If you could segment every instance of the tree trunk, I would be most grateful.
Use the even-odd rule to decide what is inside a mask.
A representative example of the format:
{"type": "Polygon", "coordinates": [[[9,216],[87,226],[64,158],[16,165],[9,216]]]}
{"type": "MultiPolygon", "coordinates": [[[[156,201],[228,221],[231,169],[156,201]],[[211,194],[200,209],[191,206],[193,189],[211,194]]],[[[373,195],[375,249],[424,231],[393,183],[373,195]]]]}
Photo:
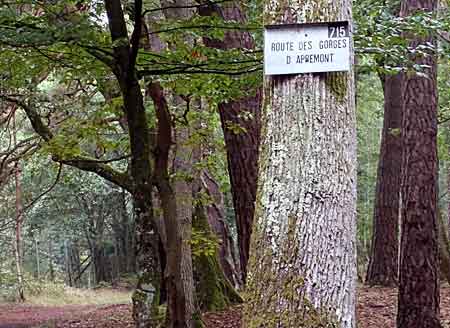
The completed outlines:
{"type": "Polygon", "coordinates": [[[51,236],[48,236],[48,259],[49,275],[50,281],[53,282],[55,281],[55,272],[53,262],[53,252],[52,241],[51,236]]]}
{"type": "MultiPolygon", "coordinates": [[[[437,155],[437,89],[436,56],[432,54],[424,58],[411,55],[411,59],[418,65],[427,65],[423,72],[428,76],[416,74],[410,74],[405,77],[403,116],[401,130],[402,146],[401,223],[400,266],[397,328],[431,328],[440,327],[439,316],[439,283],[438,250],[437,193],[438,174],[437,155]]],[[[405,17],[417,11],[433,12],[436,8],[437,0],[403,0],[401,11],[401,17],[405,17]]],[[[424,37],[405,35],[409,40],[409,47],[414,49],[419,46],[432,44],[436,46],[436,42],[431,35],[424,37]]]]}
{"type": "Polygon", "coordinates": [[[168,239],[167,250],[167,277],[168,303],[167,328],[194,327],[193,317],[195,312],[193,273],[190,242],[192,234],[193,200],[193,195],[192,184],[189,178],[192,177],[192,148],[188,145],[190,133],[188,126],[183,126],[182,122],[178,122],[175,132],[175,147],[173,169],[176,175],[173,182],[174,196],[176,212],[176,216],[171,220],[172,216],[165,216],[165,220],[166,234],[168,239]]]}
{"type": "Polygon", "coordinates": [[[242,299],[236,291],[226,273],[229,271],[232,279],[234,270],[233,270],[231,261],[228,257],[231,251],[229,241],[226,240],[229,236],[225,229],[226,225],[222,220],[219,207],[221,203],[217,200],[219,191],[218,187],[209,175],[203,171],[195,177],[195,188],[194,192],[197,197],[201,193],[205,193],[213,200],[213,204],[203,205],[200,200],[196,205],[193,221],[193,228],[196,234],[193,238],[193,250],[194,278],[196,285],[196,293],[199,306],[202,311],[220,311],[232,304],[241,303],[242,299]]]}
{"type": "Polygon", "coordinates": [[[66,274],[66,284],[68,284],[71,288],[73,285],[73,279],[74,279],[73,275],[73,271],[71,265],[69,249],[68,243],[66,238],[64,241],[64,258],[66,274]]]}
{"type": "Polygon", "coordinates": [[[210,237],[219,239],[218,255],[221,268],[226,277],[234,287],[238,287],[242,283],[239,267],[239,260],[237,256],[231,234],[225,217],[223,200],[223,196],[216,181],[205,171],[202,171],[200,178],[201,182],[204,191],[210,196],[212,203],[205,206],[208,226],[205,226],[205,233],[209,234],[211,230],[214,234],[210,237]]]}
{"type": "Polygon", "coordinates": [[[195,247],[193,250],[193,259],[196,281],[196,290],[199,306],[202,311],[219,311],[223,310],[230,305],[243,302],[241,298],[225,275],[219,261],[219,247],[215,244],[216,238],[215,234],[211,229],[208,220],[207,210],[202,205],[197,205],[193,221],[193,228],[196,232],[201,233],[201,242],[195,243],[195,247]]]}
{"type": "MultiPolygon", "coordinates": [[[[219,104],[219,112],[226,145],[227,157],[237,227],[241,274],[242,283],[245,283],[249,253],[249,249],[255,206],[258,171],[258,163],[261,123],[260,119],[261,111],[261,89],[249,90],[250,95],[243,98],[224,102],[219,104]],[[230,123],[244,128],[245,132],[237,134],[228,128],[230,123]],[[241,114],[246,111],[252,115],[252,119],[247,119],[241,114]]],[[[225,49],[255,49],[255,44],[252,36],[249,32],[235,31],[226,31],[223,40],[215,40],[204,38],[205,45],[212,48],[225,49]]],[[[228,4],[224,4],[222,8],[216,5],[200,8],[200,15],[205,15],[219,14],[226,21],[234,21],[245,24],[248,20],[240,8],[239,3],[234,1],[228,4]]]]}
{"type": "MultiPolygon", "coordinates": [[[[450,162],[448,165],[447,171],[448,169],[447,176],[447,197],[448,201],[447,214],[447,232],[450,239],[450,162]]],[[[448,154],[450,157],[450,146],[448,150],[448,154]]]]}
{"type": "Polygon", "coordinates": [[[108,24],[112,41],[118,43],[113,49],[115,59],[112,68],[119,84],[124,104],[123,108],[126,119],[130,142],[131,160],[132,191],[135,219],[136,237],[135,244],[139,279],[137,288],[133,296],[133,317],[138,328],[151,327],[156,324],[153,318],[156,313],[156,307],[151,308],[150,304],[159,304],[161,277],[160,265],[162,261],[160,257],[160,241],[156,223],[154,218],[152,193],[153,185],[152,177],[153,173],[151,162],[152,155],[151,150],[153,146],[142,92],[135,66],[141,37],[142,15],[142,1],[134,1],[134,13],[135,27],[130,38],[127,31],[127,25],[121,2],[117,0],[105,0],[105,7],[108,19],[108,24]]]}
{"type": "Polygon", "coordinates": [[[39,245],[39,237],[34,236],[35,246],[36,264],[36,277],[39,282],[41,278],[40,267],[40,262],[39,245]]]}
{"type": "Polygon", "coordinates": [[[395,286],[398,281],[398,235],[400,190],[401,154],[401,145],[400,130],[402,115],[402,74],[386,75],[383,80],[384,98],[384,120],[378,169],[373,224],[371,255],[366,279],[366,283],[370,285],[395,286]]]}
{"type": "Polygon", "coordinates": [[[158,327],[160,319],[158,307],[164,294],[162,280],[161,261],[164,261],[163,257],[165,253],[161,251],[161,245],[159,237],[159,232],[156,226],[153,211],[152,193],[150,189],[145,195],[137,197],[136,194],[133,198],[136,224],[135,222],[135,250],[138,272],[138,283],[132,297],[133,307],[133,318],[137,328],[149,328],[158,327]]]}
{"type": "Polygon", "coordinates": [[[22,242],[22,225],[23,221],[22,204],[22,193],[20,179],[21,174],[20,171],[20,166],[18,161],[15,166],[15,170],[16,200],[15,202],[16,206],[15,234],[15,241],[14,245],[17,279],[17,290],[20,303],[25,301],[24,290],[23,276],[22,267],[22,250],[21,246],[22,242]]]}
{"type": "MultiPolygon", "coordinates": [[[[351,71],[335,73],[303,74],[265,77],[264,102],[262,121],[262,137],[258,191],[248,271],[248,297],[244,321],[247,327],[329,327],[352,328],[356,326],[355,312],[356,290],[356,132],[354,97],[354,75],[351,71]]],[[[265,1],[265,24],[316,22],[319,16],[325,21],[348,21],[351,29],[351,0],[321,1],[297,1],[269,1],[265,1]]]]}
{"type": "Polygon", "coordinates": [[[72,284],[76,287],[80,287],[80,283],[77,279],[81,274],[80,262],[78,245],[74,242],[70,241],[68,245],[68,260],[70,264],[71,274],[71,278],[72,284]]]}
{"type": "Polygon", "coordinates": [[[92,261],[94,265],[95,279],[95,284],[99,284],[102,282],[106,282],[109,280],[107,274],[107,265],[106,261],[105,250],[102,241],[93,239],[93,248],[91,251],[92,257],[92,261]]]}
{"type": "MultiPolygon", "coordinates": [[[[17,285],[18,297],[20,302],[25,302],[24,289],[22,266],[22,235],[23,213],[22,195],[21,178],[21,168],[18,160],[15,164],[14,176],[15,178],[15,210],[16,208],[15,217],[15,233],[14,246],[16,267],[17,279],[17,285]]],[[[15,148],[17,142],[16,117],[16,113],[14,113],[12,118],[13,122],[13,142],[15,148]]]]}
{"type": "Polygon", "coordinates": [[[440,270],[441,278],[446,280],[450,285],[450,247],[449,238],[447,234],[446,228],[443,217],[439,210],[438,214],[439,226],[439,242],[440,270]]]}
{"type": "MultiPolygon", "coordinates": [[[[182,145],[188,139],[185,133],[182,138],[175,153],[174,166],[174,172],[181,173],[175,180],[173,187],[169,175],[169,154],[173,143],[172,122],[167,103],[163,90],[158,83],[152,83],[149,87],[149,93],[155,104],[158,123],[157,151],[159,155],[155,165],[155,181],[158,188],[164,219],[167,242],[167,262],[165,275],[166,279],[168,301],[166,323],[166,328],[193,328],[195,324],[195,314],[194,289],[190,243],[192,220],[192,186],[186,181],[183,171],[189,173],[189,165],[186,159],[190,156],[189,147],[182,145]]],[[[178,127],[183,130],[175,131],[176,135],[186,132],[187,127],[178,127]]]]}

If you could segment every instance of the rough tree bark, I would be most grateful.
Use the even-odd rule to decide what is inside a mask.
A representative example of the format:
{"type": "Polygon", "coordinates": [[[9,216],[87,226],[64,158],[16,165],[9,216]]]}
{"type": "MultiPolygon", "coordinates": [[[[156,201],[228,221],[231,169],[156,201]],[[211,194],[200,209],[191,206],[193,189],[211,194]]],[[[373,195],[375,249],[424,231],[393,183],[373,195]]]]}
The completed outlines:
{"type": "MultiPolygon", "coordinates": [[[[177,178],[170,182],[174,190],[177,200],[176,208],[177,210],[178,222],[185,225],[183,231],[188,232],[190,223],[186,220],[187,214],[193,210],[192,192],[194,183],[183,181],[183,176],[190,176],[194,173],[192,160],[187,157],[194,152],[188,141],[191,133],[186,133],[187,126],[183,115],[186,110],[186,101],[177,95],[165,91],[166,99],[170,99],[172,119],[172,125],[176,126],[174,137],[175,146],[171,148],[173,152],[169,157],[176,159],[170,168],[177,178]],[[190,198],[188,191],[190,185],[190,198]]],[[[197,292],[197,304],[204,309],[209,310],[213,309],[217,310],[223,308],[239,297],[226,279],[218,262],[215,254],[211,256],[205,256],[205,261],[194,260],[194,276],[195,286],[202,290],[208,290],[208,293],[197,292]],[[205,272],[214,272],[209,276],[205,279],[205,272]]],[[[165,1],[161,1],[161,7],[168,9],[163,10],[164,17],[154,14],[147,16],[147,23],[143,30],[152,31],[152,23],[162,19],[189,19],[194,13],[193,8],[187,8],[194,3],[184,0],[180,0],[175,3],[165,1]]],[[[148,37],[144,47],[154,52],[159,52],[167,46],[156,35],[147,33],[148,37]]],[[[162,90],[155,92],[157,84],[151,84],[147,92],[154,98],[155,102],[165,106],[162,96],[162,90]]],[[[199,110],[198,101],[189,101],[190,110],[199,110]]],[[[210,236],[210,227],[202,225],[203,233],[210,236]]],[[[168,229],[174,229],[175,225],[166,226],[167,220],[161,225],[166,227],[166,233],[168,237],[168,229]]],[[[167,270],[173,272],[174,263],[168,263],[167,270]]],[[[158,110],[160,116],[166,110],[159,105],[158,110]]],[[[184,253],[185,260],[190,258],[191,254],[184,253]]],[[[185,42],[192,44],[193,40],[186,38],[185,42]]],[[[190,239],[190,232],[182,238],[190,239]]],[[[225,242],[221,246],[221,250],[225,249],[225,242]]],[[[166,245],[167,252],[172,245],[166,245]]],[[[196,160],[200,160],[199,156],[193,156],[196,160]]],[[[163,198],[161,204],[164,209],[163,198]]]]}
{"type": "Polygon", "coordinates": [[[139,270],[139,282],[133,298],[133,315],[137,327],[148,327],[153,325],[149,303],[153,294],[153,304],[159,304],[159,299],[161,282],[160,261],[160,242],[153,211],[152,188],[153,184],[151,158],[151,138],[141,89],[135,69],[136,60],[140,44],[142,24],[142,1],[134,1],[134,27],[133,32],[129,38],[122,5],[119,0],[105,0],[105,5],[112,42],[118,44],[113,47],[115,63],[111,67],[119,84],[124,104],[123,108],[127,123],[130,141],[131,161],[132,191],[136,222],[136,240],[137,258],[139,270]]]}
{"type": "MultiPolygon", "coordinates": [[[[177,190],[182,193],[178,201],[169,176],[169,154],[173,143],[172,122],[167,103],[162,87],[155,81],[149,88],[149,93],[155,104],[156,114],[158,121],[157,151],[159,155],[155,163],[154,178],[159,194],[164,217],[164,223],[167,241],[167,262],[165,275],[167,288],[167,313],[166,324],[167,328],[192,328],[195,324],[195,309],[192,264],[189,240],[192,221],[192,201],[188,207],[183,203],[183,196],[191,195],[187,198],[192,199],[192,189],[178,181],[177,190]]],[[[185,167],[180,158],[176,159],[178,168],[185,167]]]]}
{"type": "Polygon", "coordinates": [[[385,75],[382,80],[384,95],[384,119],[379,162],[378,167],[373,226],[371,253],[366,279],[366,283],[370,285],[395,286],[398,281],[398,236],[399,214],[400,194],[401,150],[400,128],[402,117],[402,74],[385,75]]]}
{"type": "MultiPolygon", "coordinates": [[[[401,230],[399,290],[397,324],[397,328],[433,328],[440,327],[439,316],[439,283],[438,250],[437,193],[438,172],[437,155],[437,65],[435,53],[424,57],[411,55],[411,59],[415,64],[427,65],[423,72],[428,76],[413,74],[405,76],[404,87],[404,103],[401,130],[402,137],[401,230]]],[[[437,0],[403,0],[400,17],[404,17],[419,11],[426,12],[433,12],[437,7],[437,0]]],[[[436,45],[435,39],[430,35],[421,37],[412,35],[405,35],[412,49],[422,45],[431,44],[436,45]]]]}
{"type": "MultiPolygon", "coordinates": [[[[219,254],[218,254],[220,265],[226,277],[235,287],[238,286],[241,281],[240,271],[237,267],[239,264],[238,256],[236,253],[235,248],[229,227],[226,221],[226,217],[224,210],[223,196],[217,183],[205,170],[201,174],[201,179],[204,191],[210,196],[213,202],[207,205],[205,209],[210,229],[214,232],[215,237],[220,239],[219,254]]],[[[235,294],[234,290],[231,294],[235,294]]]]}
{"type": "MultiPolygon", "coordinates": [[[[237,226],[241,274],[241,283],[245,283],[249,253],[250,239],[252,228],[256,197],[258,170],[258,162],[261,124],[260,119],[262,89],[249,90],[250,95],[243,98],[224,102],[219,104],[219,110],[226,146],[228,167],[237,226]],[[228,128],[229,123],[243,127],[246,132],[237,134],[228,128]],[[245,110],[252,115],[252,119],[246,119],[241,115],[245,110]]],[[[223,49],[255,49],[255,44],[253,38],[249,32],[237,31],[226,31],[223,40],[204,38],[205,45],[212,48],[223,49]]],[[[225,4],[221,7],[217,5],[206,5],[199,8],[200,15],[209,16],[217,13],[226,21],[234,21],[245,24],[248,19],[242,11],[238,2],[234,1],[225,4]]]]}
{"type": "Polygon", "coordinates": [[[217,311],[222,310],[232,304],[241,303],[242,299],[236,291],[225,273],[229,272],[233,274],[232,264],[226,256],[219,254],[222,252],[229,254],[230,250],[225,249],[231,246],[228,240],[217,240],[218,238],[229,237],[228,233],[220,230],[227,229],[218,207],[221,203],[218,199],[218,187],[212,179],[204,170],[195,177],[195,184],[194,194],[205,193],[214,200],[212,204],[204,205],[200,202],[196,205],[193,220],[193,229],[202,234],[202,237],[208,241],[206,244],[203,242],[196,244],[196,249],[193,250],[194,274],[196,285],[196,293],[199,306],[202,311],[217,311]],[[220,245],[215,245],[213,241],[217,241],[220,245]]]}
{"type": "MultiPolygon", "coordinates": [[[[265,77],[260,167],[256,208],[247,278],[248,296],[244,320],[246,327],[328,327],[355,328],[356,267],[356,132],[353,70],[346,72],[290,75],[265,77]]],[[[352,2],[348,0],[323,1],[265,1],[265,24],[296,23],[324,21],[348,21],[351,29],[352,11],[352,2]]]]}

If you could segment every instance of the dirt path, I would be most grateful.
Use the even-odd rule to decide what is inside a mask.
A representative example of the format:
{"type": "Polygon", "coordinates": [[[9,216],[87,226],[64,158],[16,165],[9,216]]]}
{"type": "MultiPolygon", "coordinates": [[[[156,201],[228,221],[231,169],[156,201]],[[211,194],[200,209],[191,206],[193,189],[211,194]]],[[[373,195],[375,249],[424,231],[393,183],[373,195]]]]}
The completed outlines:
{"type": "MultiPolygon", "coordinates": [[[[127,313],[129,305],[110,305],[106,306],[84,305],[69,305],[58,307],[54,307],[27,305],[8,304],[6,305],[0,305],[0,328],[19,328],[28,327],[26,328],[37,327],[47,328],[59,327],[63,328],[68,327],[97,327],[96,323],[103,324],[105,320],[109,324],[104,327],[111,327],[115,314],[121,312],[116,310],[124,308],[127,313]]],[[[119,327],[127,327],[125,324],[119,327]]]]}
{"type": "MultiPolygon", "coordinates": [[[[131,306],[127,304],[108,305],[104,306],[74,305],[59,307],[50,307],[8,304],[10,305],[0,305],[0,328],[29,328],[33,327],[46,328],[134,328],[131,313],[131,306]]],[[[358,328],[395,328],[396,307],[397,299],[396,290],[388,288],[364,288],[359,288],[357,310],[358,328]]],[[[236,307],[227,311],[205,314],[204,319],[207,328],[240,328],[241,314],[241,307],[236,307]]],[[[450,328],[450,287],[446,286],[441,289],[441,321],[444,328],[450,328]]]]}

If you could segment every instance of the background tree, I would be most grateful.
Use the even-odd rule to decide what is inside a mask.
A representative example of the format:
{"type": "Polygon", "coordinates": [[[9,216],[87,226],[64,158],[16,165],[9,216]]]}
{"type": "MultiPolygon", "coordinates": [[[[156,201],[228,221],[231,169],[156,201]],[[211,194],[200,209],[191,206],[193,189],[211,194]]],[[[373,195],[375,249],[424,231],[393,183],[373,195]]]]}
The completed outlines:
{"type": "MultiPolygon", "coordinates": [[[[437,198],[438,168],[437,163],[437,71],[436,56],[433,52],[425,56],[412,56],[414,63],[423,67],[424,74],[412,73],[405,77],[403,117],[401,127],[402,149],[401,230],[399,291],[397,324],[398,328],[425,327],[440,327],[439,316],[439,280],[438,247],[437,198]]],[[[431,0],[427,1],[405,0],[402,4],[400,15],[403,17],[416,12],[434,12],[437,7],[437,1],[431,0]]],[[[422,36],[409,34],[404,36],[409,40],[410,47],[414,49],[422,45],[432,45],[436,48],[436,41],[432,33],[422,36]]]]}
{"type": "MultiPolygon", "coordinates": [[[[370,259],[367,272],[366,283],[372,285],[395,286],[398,281],[398,245],[400,198],[401,147],[400,128],[402,117],[402,87],[403,77],[401,73],[388,72],[379,74],[384,94],[384,119],[378,168],[374,210],[372,242],[370,259]]],[[[394,8],[387,8],[392,12],[392,16],[398,15],[400,9],[398,4],[394,4],[394,8]]],[[[379,66],[399,66],[394,62],[384,62],[379,66]]]]}
{"type": "MultiPolygon", "coordinates": [[[[257,185],[260,132],[261,90],[260,86],[249,86],[247,91],[252,95],[238,99],[219,103],[218,107],[227,150],[227,158],[237,226],[237,235],[239,246],[241,278],[245,283],[249,255],[250,239],[252,231],[257,185]],[[233,127],[239,127],[243,130],[238,134],[233,127]]],[[[225,49],[240,49],[251,52],[256,46],[253,36],[248,31],[226,31],[223,40],[218,39],[204,38],[205,45],[212,48],[225,49]]],[[[245,24],[248,20],[239,3],[234,1],[221,6],[209,4],[199,8],[200,15],[219,15],[226,21],[234,21],[245,24]]]]}

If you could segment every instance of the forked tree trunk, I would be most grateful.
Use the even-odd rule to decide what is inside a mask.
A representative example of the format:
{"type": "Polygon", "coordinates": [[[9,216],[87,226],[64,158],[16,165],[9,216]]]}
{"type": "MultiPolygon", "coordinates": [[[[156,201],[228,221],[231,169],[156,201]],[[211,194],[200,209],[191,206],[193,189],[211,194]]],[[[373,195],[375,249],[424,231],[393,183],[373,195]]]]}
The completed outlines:
{"type": "MultiPolygon", "coordinates": [[[[274,76],[265,78],[262,124],[262,140],[260,157],[258,191],[247,280],[248,296],[244,319],[245,327],[289,328],[308,327],[328,327],[355,328],[356,259],[356,132],[353,70],[346,72],[274,76]]],[[[317,22],[318,16],[324,21],[348,21],[351,29],[351,0],[336,0],[324,2],[296,0],[288,1],[265,1],[265,24],[317,22]]]]}
{"type": "MultiPolygon", "coordinates": [[[[158,83],[152,83],[149,88],[149,93],[155,103],[156,113],[158,121],[158,159],[155,164],[155,181],[158,188],[164,219],[164,223],[167,241],[167,262],[165,275],[167,287],[167,309],[166,328],[193,328],[195,324],[195,313],[194,290],[190,242],[192,219],[192,186],[184,180],[175,181],[172,185],[168,169],[169,154],[173,145],[172,122],[167,103],[163,90],[158,83]]],[[[189,165],[184,156],[190,156],[182,151],[187,148],[181,148],[180,153],[176,153],[174,166],[178,169],[178,173],[188,170],[189,165]]],[[[181,173],[181,179],[186,177],[181,173]]]]}
{"type": "MultiPolygon", "coordinates": [[[[184,122],[182,113],[186,110],[182,106],[185,102],[177,95],[173,95],[171,103],[174,108],[171,112],[177,119],[171,119],[167,117],[168,113],[167,102],[165,110],[161,106],[157,106],[159,129],[161,133],[161,127],[168,131],[159,134],[159,138],[163,135],[175,145],[172,149],[174,158],[171,170],[176,175],[170,182],[167,175],[164,183],[160,178],[158,188],[164,215],[164,222],[167,239],[167,255],[166,278],[168,303],[167,307],[166,328],[194,328],[198,315],[196,310],[191,247],[193,204],[193,186],[192,182],[193,172],[193,161],[192,154],[193,150],[189,139],[191,134],[188,122],[184,122]],[[174,126],[173,132],[169,126],[165,126],[167,123],[174,126]]],[[[174,8],[164,10],[164,14],[167,19],[184,20],[190,19],[194,12],[190,6],[194,5],[193,0],[177,0],[173,1],[161,0],[161,6],[174,8]]],[[[183,41],[187,44],[192,44],[194,40],[186,36],[183,41]]],[[[159,90],[159,101],[163,90],[159,90]]],[[[154,92],[151,97],[155,100],[154,92]]],[[[153,84],[154,91],[157,84],[153,84]]],[[[160,169],[157,165],[156,170],[160,169]]],[[[166,172],[168,168],[166,163],[166,172]]]]}
{"type": "Polygon", "coordinates": [[[395,286],[398,281],[398,237],[400,193],[401,149],[400,127],[402,116],[402,74],[386,75],[383,80],[384,98],[384,120],[378,169],[373,226],[371,253],[366,280],[367,285],[395,286]]]}
{"type": "MultiPolygon", "coordinates": [[[[439,289],[437,195],[438,169],[437,160],[437,91],[436,56],[433,54],[425,57],[421,56],[411,57],[415,64],[427,65],[423,72],[427,75],[411,74],[405,77],[403,118],[401,127],[402,139],[401,231],[399,289],[397,324],[397,328],[435,328],[440,327],[439,316],[439,289]]],[[[403,0],[401,11],[401,17],[405,17],[417,11],[434,12],[437,6],[437,0],[403,0]]],[[[419,46],[432,44],[436,46],[436,42],[432,36],[423,37],[410,35],[406,35],[409,41],[409,47],[414,49],[419,46]]]]}

